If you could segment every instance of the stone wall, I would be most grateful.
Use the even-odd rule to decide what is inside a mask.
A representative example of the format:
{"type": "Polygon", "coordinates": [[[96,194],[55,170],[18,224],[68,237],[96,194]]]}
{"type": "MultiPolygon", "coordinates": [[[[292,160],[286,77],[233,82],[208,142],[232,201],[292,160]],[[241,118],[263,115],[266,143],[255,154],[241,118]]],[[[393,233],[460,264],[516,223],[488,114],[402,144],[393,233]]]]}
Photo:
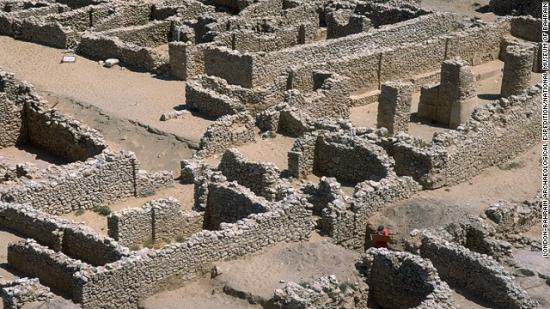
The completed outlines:
{"type": "Polygon", "coordinates": [[[430,259],[433,264],[438,271],[442,279],[457,287],[463,288],[474,295],[493,304],[498,307],[513,308],[537,308],[537,303],[529,297],[527,293],[513,281],[511,275],[506,272],[500,264],[490,257],[469,250],[459,245],[445,241],[428,233],[423,235],[420,253],[423,257],[430,259]]]}
{"type": "Polygon", "coordinates": [[[186,242],[167,246],[159,250],[143,250],[134,256],[108,265],[109,267],[97,268],[81,272],[74,277],[80,279],[79,284],[77,302],[81,303],[83,308],[111,307],[115,308],[136,308],[139,300],[153,294],[166,286],[192,279],[208,271],[212,262],[237,258],[256,252],[271,244],[283,241],[301,241],[309,238],[312,227],[312,223],[305,205],[296,198],[290,197],[274,206],[274,211],[250,216],[233,224],[224,224],[220,231],[204,231],[191,236],[186,242]]]}
{"type": "Polygon", "coordinates": [[[62,253],[54,251],[38,244],[33,239],[10,244],[8,247],[8,265],[20,272],[40,279],[42,283],[62,293],[72,299],[76,295],[79,278],[74,276],[78,272],[93,268],[90,265],[68,257],[62,253]]]}
{"type": "Polygon", "coordinates": [[[236,146],[255,141],[256,137],[256,130],[254,118],[251,117],[247,112],[224,116],[208,127],[200,142],[200,149],[198,153],[199,156],[206,156],[215,153],[221,152],[231,146],[236,146]]]}
{"type": "Polygon", "coordinates": [[[388,176],[391,172],[393,168],[393,162],[388,156],[383,148],[362,139],[355,139],[352,137],[342,136],[337,134],[319,136],[316,144],[315,153],[314,168],[315,172],[325,176],[334,177],[341,182],[354,185],[365,180],[371,180],[378,181],[388,176]]]}
{"type": "Polygon", "coordinates": [[[451,296],[452,291],[446,283],[441,280],[436,269],[430,261],[413,254],[405,252],[393,252],[386,249],[380,249],[370,248],[359,262],[359,269],[364,274],[369,285],[369,300],[388,308],[458,308],[451,296]]]}
{"type": "Polygon", "coordinates": [[[45,103],[30,99],[26,102],[25,117],[28,139],[31,144],[45,150],[50,153],[70,161],[82,161],[99,154],[103,152],[107,146],[104,141],[102,136],[98,131],[84,126],[78,121],[69,118],[56,110],[47,108],[45,103]]]}
{"type": "Polygon", "coordinates": [[[113,153],[105,152],[84,162],[74,163],[60,167],[52,166],[43,172],[48,178],[24,182],[17,186],[5,187],[0,186],[0,200],[5,202],[24,203],[29,203],[35,208],[51,214],[61,214],[80,209],[91,209],[96,206],[109,204],[123,198],[135,196],[136,189],[135,176],[137,172],[135,155],[131,153],[113,153]]]}
{"type": "Polygon", "coordinates": [[[29,206],[10,203],[10,204],[1,203],[0,206],[0,226],[6,228],[26,237],[32,238],[42,245],[46,246],[55,251],[61,252],[73,258],[81,260],[93,265],[104,265],[108,263],[116,261],[128,255],[128,251],[110,238],[101,236],[94,231],[81,224],[77,224],[71,221],[57,218],[57,217],[39,211],[29,206]]]}
{"type": "Polygon", "coordinates": [[[0,284],[0,296],[3,300],[3,309],[17,309],[24,308],[33,304],[46,302],[54,297],[54,294],[50,292],[50,289],[40,284],[39,280],[35,278],[31,279],[27,278],[21,278],[4,284],[0,284]]]}
{"type": "Polygon", "coordinates": [[[235,149],[229,149],[224,152],[218,168],[229,181],[236,181],[240,184],[248,188],[257,195],[264,197],[269,200],[275,200],[277,189],[280,183],[280,171],[273,163],[267,162],[260,162],[248,161],[235,149]]]}
{"type": "Polygon", "coordinates": [[[204,223],[205,228],[211,230],[215,230],[219,229],[222,223],[233,223],[245,218],[252,214],[256,214],[268,212],[270,208],[268,201],[255,195],[252,191],[234,182],[222,183],[211,182],[208,186],[208,192],[204,223]]]}
{"type": "Polygon", "coordinates": [[[396,161],[396,170],[398,174],[411,176],[426,188],[436,188],[446,185],[457,184],[473,177],[485,168],[506,162],[537,143],[540,138],[540,110],[539,105],[542,86],[538,85],[527,89],[522,95],[503,98],[480,107],[476,108],[468,120],[454,131],[443,132],[435,134],[431,145],[405,135],[400,135],[393,139],[386,139],[380,143],[396,161]]]}
{"type": "Polygon", "coordinates": [[[0,147],[20,145],[27,142],[61,158],[70,161],[85,160],[100,153],[107,147],[100,133],[93,129],[86,127],[78,121],[72,119],[49,107],[40,97],[35,94],[34,88],[30,84],[16,80],[13,74],[0,71],[0,108],[3,112],[0,116],[0,122],[5,128],[0,134],[0,147]]]}
{"type": "Polygon", "coordinates": [[[197,232],[201,231],[203,227],[204,215],[205,214],[193,211],[183,210],[180,204],[176,199],[168,198],[149,202],[139,208],[132,208],[113,213],[108,218],[108,235],[122,244],[126,246],[137,246],[152,242],[160,243],[165,242],[170,242],[180,237],[186,238],[197,232]]]}

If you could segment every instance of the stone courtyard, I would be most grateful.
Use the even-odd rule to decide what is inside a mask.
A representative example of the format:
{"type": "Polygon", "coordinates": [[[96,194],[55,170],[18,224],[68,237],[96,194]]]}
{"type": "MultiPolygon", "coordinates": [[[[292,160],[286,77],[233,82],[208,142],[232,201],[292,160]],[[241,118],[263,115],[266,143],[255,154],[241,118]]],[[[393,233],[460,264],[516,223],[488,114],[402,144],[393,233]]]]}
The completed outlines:
{"type": "Polygon", "coordinates": [[[542,0],[151,0],[0,0],[0,289],[0,308],[282,308],[290,309],[353,308],[550,308],[550,265],[542,250],[543,203],[548,195],[540,187],[543,80],[542,0]],[[380,224],[390,233],[381,247],[376,239],[380,224]]]}

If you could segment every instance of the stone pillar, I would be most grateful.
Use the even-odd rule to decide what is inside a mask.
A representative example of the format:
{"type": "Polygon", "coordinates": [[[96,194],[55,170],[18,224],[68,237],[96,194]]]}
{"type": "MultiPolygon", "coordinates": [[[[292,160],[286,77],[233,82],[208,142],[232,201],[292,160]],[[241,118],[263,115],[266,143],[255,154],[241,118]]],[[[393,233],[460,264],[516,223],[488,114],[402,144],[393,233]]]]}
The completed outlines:
{"type": "Polygon", "coordinates": [[[506,97],[523,93],[530,83],[531,77],[531,72],[533,68],[534,56],[534,50],[532,45],[514,45],[507,47],[505,55],[503,75],[501,91],[501,96],[506,97]]]}
{"type": "Polygon", "coordinates": [[[451,128],[456,128],[460,123],[464,103],[469,99],[476,95],[475,84],[475,77],[467,63],[459,58],[454,58],[443,62],[441,72],[441,83],[439,89],[439,102],[437,106],[436,121],[442,124],[446,124],[451,128]]]}
{"type": "Polygon", "coordinates": [[[411,105],[412,99],[413,85],[414,84],[400,81],[386,82],[382,85],[379,100],[377,119],[377,126],[387,128],[390,133],[394,134],[401,131],[404,132],[408,132],[411,105]]]}

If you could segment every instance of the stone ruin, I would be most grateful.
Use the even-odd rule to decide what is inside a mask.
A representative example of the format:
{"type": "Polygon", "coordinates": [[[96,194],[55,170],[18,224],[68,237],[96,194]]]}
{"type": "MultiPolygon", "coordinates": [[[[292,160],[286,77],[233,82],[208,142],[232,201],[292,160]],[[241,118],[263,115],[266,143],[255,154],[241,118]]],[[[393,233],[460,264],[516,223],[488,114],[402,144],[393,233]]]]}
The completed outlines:
{"type": "MultiPolygon", "coordinates": [[[[114,150],[99,132],[53,108],[28,84],[0,70],[0,149],[31,147],[56,159],[45,167],[0,156],[0,229],[23,239],[7,245],[7,267],[23,277],[0,282],[0,292],[5,308],[21,308],[29,304],[51,304],[59,299],[84,308],[139,308],[143,299],[215,274],[216,263],[257,256],[279,244],[308,242],[318,235],[339,246],[363,253],[351,267],[363,278],[361,284],[351,284],[331,274],[306,282],[284,282],[284,286],[274,290],[268,305],[278,308],[459,308],[454,293],[466,293],[495,308],[535,308],[541,305],[517,282],[514,249],[540,250],[541,243],[522,235],[539,223],[541,197],[522,203],[503,201],[488,207],[480,217],[466,217],[437,227],[391,234],[404,243],[403,248],[375,249],[370,238],[375,215],[428,191],[444,190],[473,180],[486,169],[507,163],[539,143],[542,85],[533,81],[533,73],[541,72],[541,44],[536,1],[490,1],[489,9],[502,16],[489,21],[425,9],[420,1],[290,0],[174,0],[144,1],[86,0],[41,1],[0,0],[0,35],[70,51],[98,62],[115,57],[123,67],[181,81],[186,93],[184,109],[162,115],[165,122],[187,113],[211,121],[192,155],[182,160],[180,176],[168,171],[145,172],[133,152],[114,150]],[[292,146],[284,151],[286,165],[251,159],[239,146],[273,140],[281,136],[292,139],[292,146]],[[65,216],[104,207],[109,210],[102,232],[65,216]],[[192,203],[155,194],[181,185],[191,189],[192,203]],[[483,100],[478,84],[497,75],[500,87],[494,97],[483,100]],[[356,125],[356,111],[376,105],[368,126],[356,125]],[[129,199],[140,204],[116,210],[114,206],[129,199]],[[419,126],[433,134],[430,140],[417,135],[419,126]],[[491,72],[481,70],[497,64],[491,72]]],[[[536,275],[549,281],[542,271],[536,275]]]]}

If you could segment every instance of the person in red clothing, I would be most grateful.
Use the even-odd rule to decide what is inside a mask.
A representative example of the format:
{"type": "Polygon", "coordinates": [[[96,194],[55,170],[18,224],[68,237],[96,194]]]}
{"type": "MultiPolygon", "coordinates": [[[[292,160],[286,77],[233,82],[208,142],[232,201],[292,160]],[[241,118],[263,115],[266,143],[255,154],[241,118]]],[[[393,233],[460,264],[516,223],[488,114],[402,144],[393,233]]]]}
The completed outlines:
{"type": "MultiPolygon", "coordinates": [[[[379,225],[376,232],[376,235],[384,236],[389,237],[389,232],[387,228],[383,225],[379,225]]],[[[388,241],[384,241],[380,240],[374,242],[374,247],[377,248],[387,248],[388,246],[388,241]]]]}

